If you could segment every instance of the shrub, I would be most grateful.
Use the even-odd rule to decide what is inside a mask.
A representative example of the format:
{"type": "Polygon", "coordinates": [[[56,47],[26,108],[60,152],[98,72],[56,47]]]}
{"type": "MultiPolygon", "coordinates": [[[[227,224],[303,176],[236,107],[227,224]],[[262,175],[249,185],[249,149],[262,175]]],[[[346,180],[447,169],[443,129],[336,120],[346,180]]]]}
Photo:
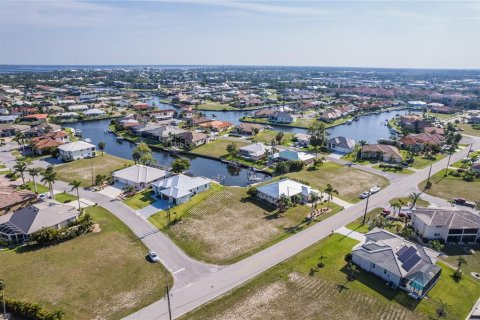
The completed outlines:
{"type": "Polygon", "coordinates": [[[350,252],[346,254],[344,258],[345,261],[347,262],[351,262],[352,260],[352,255],[350,252]]]}
{"type": "Polygon", "coordinates": [[[40,320],[59,320],[64,319],[65,315],[63,311],[59,310],[52,312],[50,312],[40,305],[39,304],[26,302],[10,298],[5,298],[5,303],[7,310],[15,314],[28,318],[40,320]]]}
{"type": "Polygon", "coordinates": [[[66,203],[70,203],[71,201],[71,199],[67,199],[63,202],[66,203]]]}

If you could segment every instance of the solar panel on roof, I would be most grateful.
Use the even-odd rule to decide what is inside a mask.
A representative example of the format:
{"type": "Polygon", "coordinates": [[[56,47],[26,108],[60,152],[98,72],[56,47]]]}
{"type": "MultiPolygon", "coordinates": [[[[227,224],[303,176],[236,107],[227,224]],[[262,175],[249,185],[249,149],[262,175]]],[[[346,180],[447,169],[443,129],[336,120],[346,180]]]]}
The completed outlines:
{"type": "Polygon", "coordinates": [[[409,247],[408,249],[399,256],[398,255],[399,260],[403,263],[409,259],[412,255],[416,253],[416,249],[413,247],[409,247]]]}
{"type": "Polygon", "coordinates": [[[399,250],[398,250],[396,254],[398,255],[396,256],[399,256],[403,254],[409,247],[408,246],[404,246],[399,250]]]}
{"type": "Polygon", "coordinates": [[[411,256],[408,260],[403,263],[402,268],[406,270],[406,271],[410,271],[421,259],[421,257],[417,254],[415,252],[415,254],[411,256]]]}

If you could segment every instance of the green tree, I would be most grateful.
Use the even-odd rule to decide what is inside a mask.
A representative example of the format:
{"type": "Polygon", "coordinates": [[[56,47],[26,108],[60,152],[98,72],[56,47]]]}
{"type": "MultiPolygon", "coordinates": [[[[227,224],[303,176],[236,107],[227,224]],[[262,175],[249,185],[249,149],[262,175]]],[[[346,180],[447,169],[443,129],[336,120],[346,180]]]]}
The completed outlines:
{"type": "Polygon", "coordinates": [[[81,185],[81,182],[77,180],[73,180],[73,181],[69,183],[69,186],[72,186],[71,191],[76,190],[77,196],[78,206],[78,210],[81,211],[81,205],[79,193],[79,189],[81,185]]]}
{"type": "Polygon", "coordinates": [[[146,143],[142,142],[137,145],[137,147],[133,150],[132,157],[138,157],[138,162],[145,165],[150,164],[155,162],[152,151],[148,146],[146,143]]]}
{"type": "Polygon", "coordinates": [[[4,290],[6,286],[5,281],[2,279],[0,279],[0,291],[2,294],[2,298],[3,312],[3,316],[5,320],[6,318],[6,306],[5,301],[4,290]]]}
{"type": "Polygon", "coordinates": [[[417,201],[420,199],[421,193],[412,192],[409,196],[409,197],[412,201],[411,207],[410,208],[416,207],[415,206],[417,201]]]}
{"type": "Polygon", "coordinates": [[[32,177],[34,185],[34,192],[37,193],[38,193],[36,181],[35,177],[36,177],[40,174],[40,170],[41,169],[33,167],[35,168],[29,168],[28,171],[29,175],[32,177]]]}
{"type": "Polygon", "coordinates": [[[428,244],[430,248],[436,251],[441,251],[444,247],[444,245],[438,240],[430,240],[428,244]]]}
{"type": "Polygon", "coordinates": [[[237,156],[239,152],[239,150],[237,146],[233,141],[232,143],[228,144],[226,148],[226,150],[230,157],[234,158],[234,160],[237,156]]]}
{"type": "Polygon", "coordinates": [[[282,142],[284,138],[284,133],[281,131],[277,133],[275,137],[275,139],[277,143],[278,144],[282,144],[282,142]]]}
{"type": "Polygon", "coordinates": [[[327,209],[329,209],[329,206],[330,202],[333,198],[333,194],[337,194],[338,196],[339,192],[336,189],[335,190],[331,184],[327,184],[326,188],[322,191],[324,192],[328,195],[327,200],[327,209]]]}
{"type": "Polygon", "coordinates": [[[291,200],[287,195],[283,194],[282,193],[277,201],[277,206],[280,212],[284,212],[291,204],[291,200]]]}
{"type": "Polygon", "coordinates": [[[249,197],[255,197],[257,194],[257,189],[255,187],[251,186],[247,189],[247,192],[246,192],[249,197]]]}
{"type": "Polygon", "coordinates": [[[326,132],[325,125],[321,122],[317,120],[315,120],[310,126],[308,130],[308,134],[310,135],[310,145],[314,148],[315,152],[316,155],[321,148],[321,147],[325,146],[326,142],[326,132]]]}
{"type": "Polygon", "coordinates": [[[190,167],[190,161],[187,159],[183,158],[179,158],[172,162],[172,167],[171,171],[175,173],[181,173],[184,171],[189,169],[190,167]]]}
{"type": "Polygon", "coordinates": [[[466,259],[462,256],[458,256],[457,261],[457,271],[460,272],[461,272],[461,268],[462,266],[467,264],[467,263],[466,259]]]}
{"type": "Polygon", "coordinates": [[[52,167],[51,165],[47,167],[43,174],[43,176],[41,180],[42,182],[46,182],[48,185],[50,193],[50,197],[53,199],[54,198],[53,189],[53,184],[57,181],[56,177],[56,173],[54,170],[53,165],[52,167]]]}
{"type": "Polygon", "coordinates": [[[105,142],[101,141],[98,143],[98,147],[101,152],[102,152],[102,157],[104,154],[104,150],[106,145],[105,142]]]}
{"type": "Polygon", "coordinates": [[[23,186],[25,184],[24,173],[24,172],[28,170],[26,163],[21,161],[17,161],[14,167],[13,166],[14,172],[21,174],[22,182],[23,186]]]}

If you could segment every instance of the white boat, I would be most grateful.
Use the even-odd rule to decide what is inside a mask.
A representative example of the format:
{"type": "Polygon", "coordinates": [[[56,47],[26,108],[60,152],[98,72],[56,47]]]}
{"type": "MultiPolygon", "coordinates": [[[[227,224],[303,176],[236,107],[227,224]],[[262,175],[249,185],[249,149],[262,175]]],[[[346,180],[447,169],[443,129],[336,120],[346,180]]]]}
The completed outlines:
{"type": "Polygon", "coordinates": [[[82,136],[83,134],[82,130],[79,129],[75,129],[75,136],[82,136]]]}
{"type": "Polygon", "coordinates": [[[89,138],[85,138],[84,141],[88,143],[91,143],[93,141],[89,138]]]}

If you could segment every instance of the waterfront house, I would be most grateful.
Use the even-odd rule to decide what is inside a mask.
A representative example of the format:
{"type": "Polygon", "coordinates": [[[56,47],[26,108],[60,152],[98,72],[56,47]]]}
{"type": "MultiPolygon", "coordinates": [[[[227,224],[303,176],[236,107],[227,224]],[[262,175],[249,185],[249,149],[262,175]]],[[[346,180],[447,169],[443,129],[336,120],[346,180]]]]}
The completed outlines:
{"type": "Polygon", "coordinates": [[[198,132],[194,131],[186,131],[176,135],[176,142],[177,142],[184,146],[198,146],[207,143],[209,140],[209,136],[203,133],[198,132]]]}
{"type": "Polygon", "coordinates": [[[369,159],[387,162],[396,163],[400,163],[402,160],[402,156],[399,150],[395,146],[379,144],[368,144],[361,147],[360,154],[360,159],[369,159]]]}
{"type": "Polygon", "coordinates": [[[89,109],[89,107],[87,105],[83,104],[81,105],[74,105],[67,107],[67,110],[70,111],[85,111],[89,109]]]}
{"type": "Polygon", "coordinates": [[[437,147],[443,145],[445,141],[445,137],[443,135],[435,133],[428,133],[424,133],[414,134],[410,134],[402,138],[398,141],[405,147],[407,147],[412,150],[418,151],[422,151],[428,146],[432,147],[437,146],[437,147]]]}
{"type": "Polygon", "coordinates": [[[169,174],[168,172],[160,169],[138,164],[116,171],[112,175],[114,181],[122,184],[132,186],[136,188],[136,190],[141,190],[148,187],[153,183],[162,179],[166,178],[169,174]]]}
{"type": "Polygon", "coordinates": [[[70,140],[69,134],[64,131],[57,131],[53,132],[50,132],[44,135],[37,137],[32,138],[31,141],[33,145],[32,148],[32,152],[39,155],[47,153],[52,151],[52,150],[65,143],[68,143],[70,140]]]}
{"type": "Polygon", "coordinates": [[[269,116],[269,121],[273,123],[284,124],[289,124],[293,122],[295,120],[294,119],[291,115],[286,112],[282,111],[276,111],[275,113],[269,116]]]}
{"type": "Polygon", "coordinates": [[[24,125],[20,125],[9,123],[4,123],[0,124],[0,137],[7,137],[14,136],[16,133],[21,132],[30,128],[30,126],[24,125]]]}
{"type": "Polygon", "coordinates": [[[294,136],[294,140],[298,145],[306,147],[310,144],[311,135],[304,133],[296,133],[294,136]]]}
{"type": "Polygon", "coordinates": [[[355,140],[340,136],[328,140],[327,143],[327,148],[335,152],[347,154],[353,152],[353,151],[355,147],[355,140]]]}
{"type": "Polygon", "coordinates": [[[41,136],[50,132],[53,132],[61,130],[61,128],[59,125],[51,123],[43,123],[38,125],[30,127],[29,129],[23,131],[26,137],[30,137],[29,138],[41,136]]]}
{"type": "Polygon", "coordinates": [[[214,120],[209,122],[199,124],[199,127],[206,129],[209,129],[218,132],[225,131],[231,128],[233,125],[232,123],[225,121],[214,120]]]}
{"type": "Polygon", "coordinates": [[[159,141],[164,144],[173,143],[177,136],[178,135],[183,133],[187,131],[186,130],[179,128],[175,126],[166,125],[162,125],[162,126],[143,131],[142,136],[155,140],[159,141]]]}
{"type": "Polygon", "coordinates": [[[313,189],[308,186],[292,180],[286,178],[281,180],[270,183],[257,188],[257,192],[256,197],[274,206],[277,206],[279,200],[283,195],[292,198],[295,196],[300,195],[303,203],[307,203],[309,200],[311,194],[319,195],[318,191],[313,189]]]}
{"type": "Polygon", "coordinates": [[[265,158],[267,154],[272,148],[262,143],[255,143],[239,148],[239,155],[243,157],[250,160],[255,161],[265,158]]]}
{"type": "Polygon", "coordinates": [[[411,223],[417,234],[424,239],[433,240],[440,240],[446,243],[476,243],[480,238],[480,216],[468,210],[453,208],[416,208],[412,210],[411,223]]]}
{"type": "Polygon", "coordinates": [[[13,243],[22,243],[28,240],[29,236],[33,233],[43,228],[53,228],[60,229],[66,227],[77,218],[79,213],[77,209],[70,205],[61,204],[53,200],[48,200],[39,202],[10,213],[0,216],[0,239],[13,243]]]}
{"type": "Polygon", "coordinates": [[[423,118],[421,115],[415,114],[408,114],[403,116],[399,119],[398,124],[408,130],[413,131],[417,133],[423,132],[425,127],[431,127],[431,121],[423,118]]]}
{"type": "Polygon", "coordinates": [[[149,113],[151,114],[149,115],[158,120],[166,120],[174,118],[176,114],[176,111],[172,109],[166,109],[164,110],[159,110],[149,113]]]}
{"type": "Polygon", "coordinates": [[[138,102],[134,104],[133,103],[133,108],[138,111],[144,111],[150,108],[150,106],[146,103],[142,102],[138,102]]]}
{"type": "Polygon", "coordinates": [[[273,115],[274,115],[276,111],[274,110],[267,109],[263,109],[258,111],[257,110],[254,114],[254,117],[257,118],[268,118],[273,115]]]}
{"type": "Polygon", "coordinates": [[[302,161],[304,164],[309,165],[313,163],[315,158],[315,156],[311,154],[303,152],[291,150],[286,149],[288,150],[282,150],[272,156],[272,159],[276,161],[302,161]]]}
{"type": "Polygon", "coordinates": [[[152,184],[152,187],[156,195],[172,204],[177,205],[187,202],[195,195],[211,188],[211,180],[201,177],[191,177],[183,174],[179,174],[159,181],[152,184]]]}
{"type": "Polygon", "coordinates": [[[106,112],[102,110],[94,108],[95,109],[90,109],[83,112],[84,115],[88,117],[98,117],[105,116],[106,114],[106,112]]]}
{"type": "Polygon", "coordinates": [[[10,184],[3,176],[0,180],[0,215],[6,214],[11,211],[14,211],[36,200],[36,195],[32,192],[25,190],[19,190],[16,185],[10,184]]]}
{"type": "Polygon", "coordinates": [[[47,118],[48,118],[48,114],[31,114],[22,117],[22,121],[29,122],[37,122],[41,123],[42,122],[46,122],[47,118]]]}
{"type": "Polygon", "coordinates": [[[58,146],[60,158],[64,161],[71,161],[86,158],[91,158],[96,156],[96,146],[92,144],[88,143],[84,141],[75,141],[58,146]]]}
{"type": "Polygon", "coordinates": [[[258,124],[252,123],[241,123],[236,126],[235,127],[234,132],[243,135],[254,135],[264,130],[266,128],[263,126],[258,124]]]}
{"type": "Polygon", "coordinates": [[[427,293],[436,283],[441,273],[441,268],[436,264],[439,253],[421,245],[408,241],[401,237],[382,229],[376,228],[365,234],[365,241],[352,249],[352,262],[362,269],[377,276],[387,282],[390,286],[404,290],[416,298],[423,298],[427,293]]]}

